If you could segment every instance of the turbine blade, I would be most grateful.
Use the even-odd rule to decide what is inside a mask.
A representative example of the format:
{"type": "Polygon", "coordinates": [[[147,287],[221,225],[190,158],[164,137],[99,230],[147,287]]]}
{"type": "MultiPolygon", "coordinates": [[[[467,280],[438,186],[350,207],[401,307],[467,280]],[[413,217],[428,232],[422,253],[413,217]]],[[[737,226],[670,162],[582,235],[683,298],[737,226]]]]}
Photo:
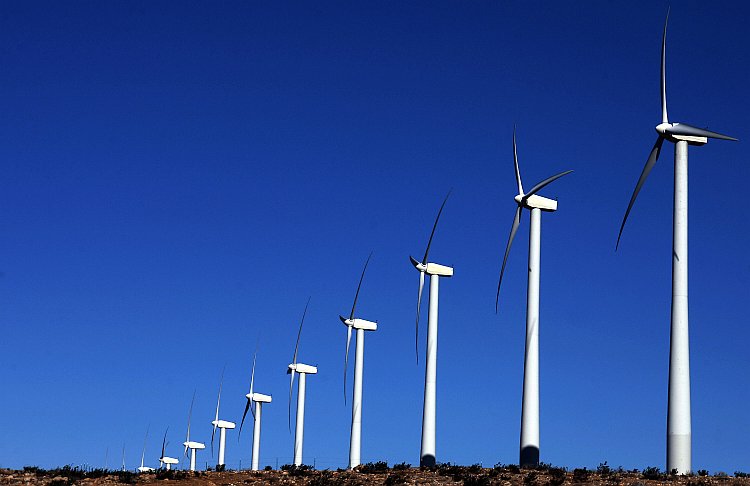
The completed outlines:
{"type": "Polygon", "coordinates": [[[226,364],[222,370],[220,381],[220,385],[218,394],[217,399],[217,404],[215,418],[218,422],[219,416],[220,401],[223,384],[223,380],[226,366],[226,364]]]}
{"type": "Polygon", "coordinates": [[[627,219],[638,194],[658,159],[664,139],[660,136],[659,136],[651,151],[632,195],[622,222],[618,236],[616,246],[616,251],[619,246],[619,242],[627,219]]]}
{"type": "Polygon", "coordinates": [[[513,153],[516,177],[519,194],[524,194],[521,180],[520,171],[518,163],[517,153],[516,138],[516,128],[514,124],[513,137],[513,153]]]}
{"type": "Polygon", "coordinates": [[[675,123],[674,125],[667,129],[667,132],[674,135],[679,135],[696,136],[732,141],[739,141],[736,138],[693,126],[682,123],[675,123]]]}
{"type": "Polygon", "coordinates": [[[497,290],[496,299],[496,313],[498,312],[499,302],[499,296],[501,284],[509,253],[511,246],[517,231],[520,225],[520,219],[522,210],[522,206],[520,204],[517,208],[512,225],[509,237],[504,256],[499,279],[497,290]]]}
{"type": "Polygon", "coordinates": [[[423,264],[426,264],[430,247],[434,236],[437,225],[444,207],[452,191],[452,188],[447,194],[440,208],[433,226],[432,230],[426,249],[424,257],[422,261],[423,264]]]}
{"type": "Polygon", "coordinates": [[[662,123],[668,123],[666,92],[665,62],[666,52],[666,37],[668,20],[670,9],[668,6],[668,11],[665,20],[663,35],[661,54],[661,80],[660,84],[661,92],[662,119],[662,123]]]}
{"type": "Polygon", "coordinates": [[[350,343],[352,331],[352,327],[347,324],[347,336],[345,356],[344,375],[343,385],[345,405],[346,405],[346,382],[347,376],[348,356],[350,347],[350,343]]]}
{"type": "Polygon", "coordinates": [[[291,434],[291,402],[293,389],[294,377],[296,370],[292,369],[290,375],[291,373],[290,387],[289,391],[288,412],[288,423],[289,431],[291,434]]]}
{"type": "Polygon", "coordinates": [[[251,395],[253,394],[254,382],[254,374],[256,365],[257,349],[255,353],[254,353],[252,369],[251,373],[251,377],[249,393],[251,395]]]}
{"type": "Polygon", "coordinates": [[[251,407],[251,399],[247,399],[247,403],[245,408],[243,414],[238,434],[238,443],[241,436],[241,433],[245,418],[248,411],[251,407]]]}
{"type": "Polygon", "coordinates": [[[144,442],[142,452],[141,467],[145,466],[144,465],[145,453],[148,436],[149,431],[150,427],[150,422],[148,426],[147,425],[147,430],[144,438],[144,442]]]}
{"type": "Polygon", "coordinates": [[[524,195],[523,200],[527,200],[531,196],[535,194],[543,188],[551,183],[556,180],[563,176],[573,172],[573,170],[568,170],[552,176],[544,180],[533,187],[528,193],[524,195]]]}
{"type": "Polygon", "coordinates": [[[354,319],[354,314],[358,297],[362,283],[366,270],[372,255],[371,251],[366,261],[359,281],[352,308],[349,319],[354,319]]]}
{"type": "Polygon", "coordinates": [[[416,318],[415,337],[415,342],[416,360],[418,365],[418,336],[421,301],[422,293],[424,285],[425,277],[425,272],[421,270],[420,275],[418,297],[418,301],[416,318]]]}
{"type": "Polygon", "coordinates": [[[163,458],[165,454],[166,440],[167,435],[169,428],[170,427],[167,427],[164,434],[163,442],[162,446],[161,457],[163,458]]]}
{"type": "Polygon", "coordinates": [[[187,435],[186,442],[190,442],[190,432],[191,418],[194,401],[196,390],[194,390],[194,392],[189,410],[188,420],[187,429],[187,435]]]}
{"type": "Polygon", "coordinates": [[[301,333],[304,321],[311,297],[310,295],[306,304],[300,324],[296,343],[295,348],[293,360],[293,363],[297,364],[297,358],[299,345],[300,341],[301,333]]]}

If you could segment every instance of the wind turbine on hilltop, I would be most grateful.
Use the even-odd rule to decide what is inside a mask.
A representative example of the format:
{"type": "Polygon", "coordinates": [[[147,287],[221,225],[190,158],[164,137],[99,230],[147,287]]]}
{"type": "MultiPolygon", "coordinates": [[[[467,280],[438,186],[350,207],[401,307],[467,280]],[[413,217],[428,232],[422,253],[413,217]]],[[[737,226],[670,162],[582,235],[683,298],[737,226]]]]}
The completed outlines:
{"type": "Polygon", "coordinates": [[[185,449],[184,450],[185,456],[188,457],[188,450],[190,450],[190,470],[195,472],[196,462],[196,451],[199,450],[205,449],[205,444],[193,441],[190,440],[190,432],[191,418],[195,395],[195,392],[194,392],[189,411],[187,426],[187,431],[186,440],[183,444],[185,449]]]}
{"type": "Polygon", "coordinates": [[[296,421],[294,449],[294,466],[302,466],[303,439],[304,433],[304,418],[306,374],[317,374],[317,367],[297,362],[297,358],[302,328],[310,299],[308,299],[300,324],[292,363],[288,365],[287,373],[291,375],[289,397],[289,428],[291,421],[291,402],[295,373],[300,375],[298,386],[296,421]]]}
{"type": "Polygon", "coordinates": [[[664,139],[675,144],[674,169],[672,277],[671,323],[667,431],[667,470],[685,474],[691,472],[691,428],[688,315],[688,245],[687,241],[688,211],[688,145],[700,146],[706,144],[709,138],[736,141],[733,137],[681,123],[670,123],[668,119],[666,95],[665,58],[668,11],[664,26],[661,54],[661,96],[662,122],[655,127],[658,136],[636,185],[621,225],[616,246],[617,250],[627,218],[639,192],[658,159],[664,139]]]}
{"type": "MultiPolygon", "coordinates": [[[[141,465],[137,468],[138,472],[144,473],[147,472],[152,472],[154,469],[150,467],[146,467],[144,464],[145,456],[146,445],[148,437],[148,433],[150,428],[150,424],[148,427],[147,425],[147,430],[144,438],[144,442],[142,452],[141,465]]],[[[162,457],[163,455],[163,450],[162,452],[162,457]]]]}
{"type": "MultiPolygon", "coordinates": [[[[161,465],[165,466],[166,470],[171,470],[171,465],[180,463],[177,458],[170,457],[165,455],[165,450],[167,443],[166,439],[169,427],[165,431],[161,452],[161,457],[160,455],[159,461],[161,465]]],[[[145,472],[144,470],[140,472],[145,472]]]]}
{"type": "Polygon", "coordinates": [[[356,329],[357,333],[356,337],[354,383],[352,405],[352,420],[350,440],[349,469],[354,468],[360,464],[361,442],[361,418],[362,396],[362,385],[364,350],[364,339],[365,331],[376,331],[377,323],[354,317],[358,297],[364,276],[372,254],[371,252],[365,263],[355,295],[354,302],[349,317],[339,316],[341,321],[347,328],[347,335],[344,374],[344,398],[346,403],[346,383],[348,359],[352,329],[356,329]]]}
{"type": "Polygon", "coordinates": [[[250,410],[254,419],[253,441],[252,448],[252,461],[251,470],[256,471],[259,469],[259,456],[262,404],[272,402],[272,396],[253,392],[255,367],[256,363],[257,350],[257,346],[253,357],[253,361],[249,392],[246,396],[247,401],[240,426],[238,437],[238,441],[241,434],[242,427],[248,410],[250,410]]]}
{"type": "Polygon", "coordinates": [[[219,471],[223,471],[225,467],[225,455],[226,433],[226,429],[235,429],[235,423],[219,419],[219,412],[221,395],[224,373],[224,368],[222,371],[217,401],[216,413],[214,421],[212,421],[213,429],[211,439],[211,450],[213,455],[213,446],[215,433],[217,428],[220,428],[219,455],[216,470],[219,471]]]}
{"type": "Polygon", "coordinates": [[[419,261],[410,256],[410,260],[420,274],[416,321],[416,349],[418,362],[418,339],[419,321],[422,293],[426,274],[430,275],[430,286],[426,360],[425,369],[425,382],[420,462],[420,466],[434,466],[436,462],[436,381],[438,313],[439,277],[453,277],[453,268],[435,263],[428,262],[429,249],[441,214],[450,194],[449,190],[440,208],[433,226],[423,259],[419,261]]]}
{"type": "Polygon", "coordinates": [[[540,252],[541,211],[554,212],[557,208],[557,201],[537,195],[537,192],[559,178],[572,172],[572,170],[565,171],[548,178],[537,184],[526,194],[523,189],[518,162],[515,132],[514,126],[513,139],[513,154],[518,193],[514,198],[517,206],[504,256],[496,294],[496,312],[498,312],[500,288],[510,249],[519,226],[523,208],[530,210],[530,225],[528,271],[526,331],[520,446],[520,456],[519,463],[521,467],[539,465],[539,353],[538,349],[540,252]]]}

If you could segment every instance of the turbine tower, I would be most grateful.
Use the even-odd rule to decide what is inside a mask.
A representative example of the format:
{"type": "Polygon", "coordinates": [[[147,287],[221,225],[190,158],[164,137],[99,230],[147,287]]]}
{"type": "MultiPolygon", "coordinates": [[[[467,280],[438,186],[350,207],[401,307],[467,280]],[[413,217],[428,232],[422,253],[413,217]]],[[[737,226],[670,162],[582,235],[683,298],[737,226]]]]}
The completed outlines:
{"type": "Polygon", "coordinates": [[[190,440],[190,428],[191,418],[195,395],[195,392],[194,392],[189,411],[187,427],[187,433],[186,440],[183,444],[185,449],[184,450],[185,456],[188,457],[188,450],[190,450],[190,470],[195,472],[196,462],[196,451],[199,450],[205,449],[205,444],[193,441],[190,440]]]}
{"type": "Polygon", "coordinates": [[[253,392],[255,365],[256,365],[257,347],[254,353],[249,392],[246,396],[247,401],[240,426],[238,436],[239,440],[246,415],[249,409],[251,411],[254,421],[251,470],[256,471],[259,469],[259,455],[260,445],[261,423],[262,403],[271,403],[272,396],[253,392]]]}
{"type": "MultiPolygon", "coordinates": [[[[144,465],[146,445],[148,437],[148,433],[151,425],[147,426],[147,430],[144,438],[144,442],[142,452],[141,464],[136,470],[141,473],[152,472],[155,470],[150,467],[144,465]]],[[[163,457],[163,450],[162,455],[163,457]]]]}
{"type": "Polygon", "coordinates": [[[428,319],[427,348],[425,370],[425,380],[421,445],[420,460],[420,466],[434,466],[436,462],[436,382],[438,313],[439,277],[453,277],[453,268],[435,263],[428,262],[428,254],[440,216],[450,194],[449,190],[440,208],[433,226],[424,256],[421,262],[410,256],[410,260],[420,274],[416,321],[416,353],[418,362],[418,339],[419,321],[422,292],[424,286],[425,274],[430,275],[429,311],[428,319]]]}
{"type": "Polygon", "coordinates": [[[217,428],[220,429],[219,452],[218,462],[216,468],[217,471],[223,471],[225,468],[225,455],[226,433],[226,429],[235,429],[235,423],[219,419],[219,413],[221,393],[223,383],[224,369],[223,369],[220,381],[220,385],[217,399],[217,403],[215,419],[212,422],[213,428],[211,440],[211,450],[213,456],[213,446],[215,433],[217,428]]]}
{"type": "Polygon", "coordinates": [[[364,352],[364,339],[365,331],[376,331],[377,323],[354,317],[358,297],[364,276],[372,254],[371,252],[365,263],[359,282],[350,314],[348,318],[339,315],[341,321],[347,328],[347,337],[344,370],[344,399],[346,404],[346,383],[348,359],[352,329],[356,329],[355,367],[354,374],[354,382],[352,406],[352,420],[350,440],[349,468],[353,469],[361,464],[361,426],[362,392],[362,383],[364,352]]]}
{"type": "Polygon", "coordinates": [[[661,96],[662,122],[655,127],[658,135],[632,195],[619,231],[616,248],[619,244],[626,221],[638,194],[658,159],[664,139],[675,144],[674,169],[672,272],[672,290],[667,431],[667,471],[676,470],[680,474],[691,473],[691,429],[688,316],[688,244],[687,240],[688,210],[688,145],[700,146],[706,144],[710,138],[724,140],[736,141],[736,138],[683,123],[670,123],[668,119],[666,96],[665,56],[668,10],[664,26],[661,54],[661,96]]]}
{"type": "Polygon", "coordinates": [[[523,208],[530,210],[530,225],[527,294],[527,308],[524,371],[519,462],[520,467],[535,466],[539,464],[539,352],[538,348],[540,257],[541,211],[554,212],[557,208],[557,201],[540,196],[536,193],[555,180],[573,171],[570,170],[560,173],[546,179],[536,185],[526,194],[523,189],[517,157],[516,139],[514,126],[513,139],[513,154],[518,193],[514,198],[517,206],[504,256],[496,294],[496,314],[498,310],[500,288],[510,249],[519,226],[523,208]]]}
{"type": "MultiPolygon", "coordinates": [[[[172,465],[175,465],[179,463],[179,459],[171,457],[165,455],[165,449],[167,444],[168,444],[166,440],[167,434],[169,427],[166,428],[164,436],[161,453],[160,459],[159,460],[160,464],[166,468],[166,470],[170,470],[172,465]]],[[[146,472],[145,470],[140,472],[146,472]]]]}
{"type": "Polygon", "coordinates": [[[298,386],[294,453],[294,466],[300,466],[303,464],[302,460],[304,428],[304,410],[305,404],[306,374],[317,374],[317,367],[297,362],[297,358],[301,333],[304,320],[310,299],[308,299],[300,324],[292,363],[288,365],[287,374],[291,374],[290,384],[288,412],[289,427],[291,432],[290,424],[291,422],[291,401],[294,381],[294,377],[297,372],[300,376],[298,386]]]}

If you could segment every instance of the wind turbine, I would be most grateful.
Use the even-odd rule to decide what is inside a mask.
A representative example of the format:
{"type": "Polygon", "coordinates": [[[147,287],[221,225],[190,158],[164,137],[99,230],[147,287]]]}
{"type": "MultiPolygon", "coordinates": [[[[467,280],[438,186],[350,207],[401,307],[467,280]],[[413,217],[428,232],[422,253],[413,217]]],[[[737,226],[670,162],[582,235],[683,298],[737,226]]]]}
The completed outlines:
{"type": "Polygon", "coordinates": [[[424,286],[425,274],[430,275],[430,286],[425,381],[420,462],[420,466],[434,466],[436,462],[435,450],[436,418],[436,375],[437,353],[439,277],[453,277],[453,268],[435,263],[428,262],[429,249],[441,214],[450,194],[450,190],[444,200],[436,217],[423,259],[419,261],[410,256],[411,262],[420,273],[418,300],[416,318],[416,350],[418,362],[418,333],[422,291],[424,286]]]}
{"type": "Polygon", "coordinates": [[[655,127],[658,136],[636,185],[624,216],[617,239],[616,250],[619,244],[626,221],[638,194],[659,157],[664,140],[675,143],[674,169],[672,274],[672,290],[667,432],[667,470],[685,474],[691,472],[691,430],[688,309],[688,245],[687,241],[688,209],[688,145],[700,146],[706,144],[709,138],[736,141],[736,138],[683,123],[670,123],[667,114],[665,65],[666,38],[669,10],[664,25],[661,54],[661,96],[662,122],[655,127]]]}
{"type": "Polygon", "coordinates": [[[347,328],[347,335],[344,374],[344,398],[346,403],[346,383],[348,359],[352,329],[356,329],[356,337],[354,382],[352,408],[352,420],[350,440],[349,469],[353,469],[360,464],[361,440],[361,418],[363,365],[364,353],[364,339],[365,331],[376,331],[377,323],[354,317],[358,297],[364,276],[372,254],[371,252],[365,263],[359,282],[350,314],[348,318],[339,315],[341,321],[347,328]]]}
{"type": "Polygon", "coordinates": [[[205,449],[205,444],[193,441],[190,440],[190,428],[191,418],[195,395],[195,392],[194,392],[189,411],[187,427],[187,432],[186,441],[183,443],[185,456],[188,457],[188,450],[190,450],[190,470],[195,472],[196,462],[196,450],[200,450],[205,449]]]}
{"type": "MultiPolygon", "coordinates": [[[[167,434],[169,427],[166,428],[164,436],[161,453],[160,459],[159,460],[160,464],[165,466],[166,470],[171,470],[171,465],[179,463],[179,459],[171,457],[165,455],[165,448],[167,444],[168,444],[166,440],[167,434]]],[[[145,472],[144,470],[140,472],[145,472]]]]}
{"type": "MultiPolygon", "coordinates": [[[[147,430],[144,438],[144,442],[142,452],[141,465],[136,469],[141,473],[152,472],[154,469],[150,467],[146,467],[144,464],[145,456],[146,445],[150,426],[151,425],[147,426],[147,430]]],[[[166,440],[166,433],[165,438],[166,440]]],[[[163,450],[162,455],[163,457],[163,450]]]]}
{"type": "Polygon", "coordinates": [[[298,387],[294,452],[294,466],[302,466],[303,437],[304,433],[304,418],[305,396],[306,374],[317,374],[317,367],[297,362],[297,358],[301,333],[307,309],[309,305],[310,298],[308,298],[299,328],[293,359],[292,363],[288,365],[287,374],[291,374],[288,411],[289,428],[291,421],[291,402],[295,372],[300,375],[298,387]]]}
{"type": "Polygon", "coordinates": [[[513,139],[513,154],[518,193],[514,198],[517,206],[504,256],[496,294],[496,314],[499,306],[500,288],[510,249],[519,226],[523,208],[530,210],[530,225],[527,294],[527,306],[525,352],[519,463],[521,467],[534,466],[539,465],[539,352],[538,348],[540,260],[541,211],[553,212],[557,210],[557,201],[537,195],[537,192],[559,178],[572,172],[572,170],[565,171],[550,177],[537,184],[526,194],[523,189],[518,162],[515,132],[514,126],[513,139]]]}
{"type": "Polygon", "coordinates": [[[218,393],[215,420],[212,422],[213,428],[211,440],[211,449],[213,455],[213,445],[215,433],[218,427],[220,430],[219,453],[218,462],[216,468],[217,471],[223,471],[225,468],[225,455],[226,429],[235,429],[235,423],[219,419],[219,411],[222,386],[223,386],[224,368],[221,375],[219,391],[218,393]]]}
{"type": "Polygon", "coordinates": [[[254,421],[251,470],[256,471],[259,469],[259,459],[260,437],[261,423],[262,403],[271,403],[272,396],[253,392],[254,376],[257,353],[257,344],[255,353],[254,353],[249,392],[246,396],[247,401],[240,426],[238,436],[238,441],[241,434],[242,427],[248,410],[251,411],[254,421]]]}

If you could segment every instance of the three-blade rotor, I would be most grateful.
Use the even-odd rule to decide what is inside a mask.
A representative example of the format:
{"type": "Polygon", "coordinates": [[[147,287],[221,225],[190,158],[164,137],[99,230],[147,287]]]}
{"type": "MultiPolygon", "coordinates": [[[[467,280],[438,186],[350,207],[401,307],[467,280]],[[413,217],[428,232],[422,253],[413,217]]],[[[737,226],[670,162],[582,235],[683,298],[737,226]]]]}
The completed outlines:
{"type": "Polygon", "coordinates": [[[293,390],[293,386],[296,369],[299,346],[302,329],[304,321],[311,297],[309,297],[304,310],[300,324],[294,352],[292,366],[289,370],[291,375],[290,382],[289,396],[288,407],[288,423],[289,431],[291,434],[291,402],[293,390]]]}
{"type": "Polygon", "coordinates": [[[442,203],[436,217],[423,258],[421,262],[410,256],[410,260],[415,267],[420,272],[419,281],[418,300],[417,305],[415,329],[415,350],[417,364],[419,355],[418,351],[419,343],[418,338],[420,314],[421,302],[425,279],[425,274],[427,267],[429,250],[441,215],[447,201],[453,189],[449,190],[442,203]]]}
{"type": "Polygon", "coordinates": [[[660,78],[662,118],[662,123],[656,127],[658,137],[651,151],[633,192],[621,224],[616,244],[616,250],[618,249],[620,240],[627,220],[636,199],[648,176],[658,160],[664,139],[674,142],[680,140],[675,137],[698,137],[733,141],[737,141],[736,138],[716,132],[682,123],[670,123],[668,117],[666,95],[666,37],[669,14],[668,10],[664,26],[661,50],[661,74],[660,78]]]}
{"type": "Polygon", "coordinates": [[[510,233],[506,247],[497,288],[496,301],[496,313],[498,312],[499,306],[499,297],[502,280],[510,249],[520,224],[520,220],[523,208],[532,209],[529,199],[542,189],[559,178],[574,171],[568,170],[557,174],[547,178],[535,185],[528,193],[524,193],[521,178],[517,155],[516,135],[514,126],[513,137],[513,154],[516,179],[519,193],[515,198],[517,205],[510,233]]]}
{"type": "Polygon", "coordinates": [[[342,316],[339,316],[341,321],[347,326],[347,334],[345,356],[343,388],[345,405],[347,400],[346,389],[348,359],[352,330],[352,324],[350,323],[354,318],[357,301],[365,274],[370,260],[372,256],[372,252],[371,251],[364,265],[355,295],[353,305],[348,319],[342,316]]]}

